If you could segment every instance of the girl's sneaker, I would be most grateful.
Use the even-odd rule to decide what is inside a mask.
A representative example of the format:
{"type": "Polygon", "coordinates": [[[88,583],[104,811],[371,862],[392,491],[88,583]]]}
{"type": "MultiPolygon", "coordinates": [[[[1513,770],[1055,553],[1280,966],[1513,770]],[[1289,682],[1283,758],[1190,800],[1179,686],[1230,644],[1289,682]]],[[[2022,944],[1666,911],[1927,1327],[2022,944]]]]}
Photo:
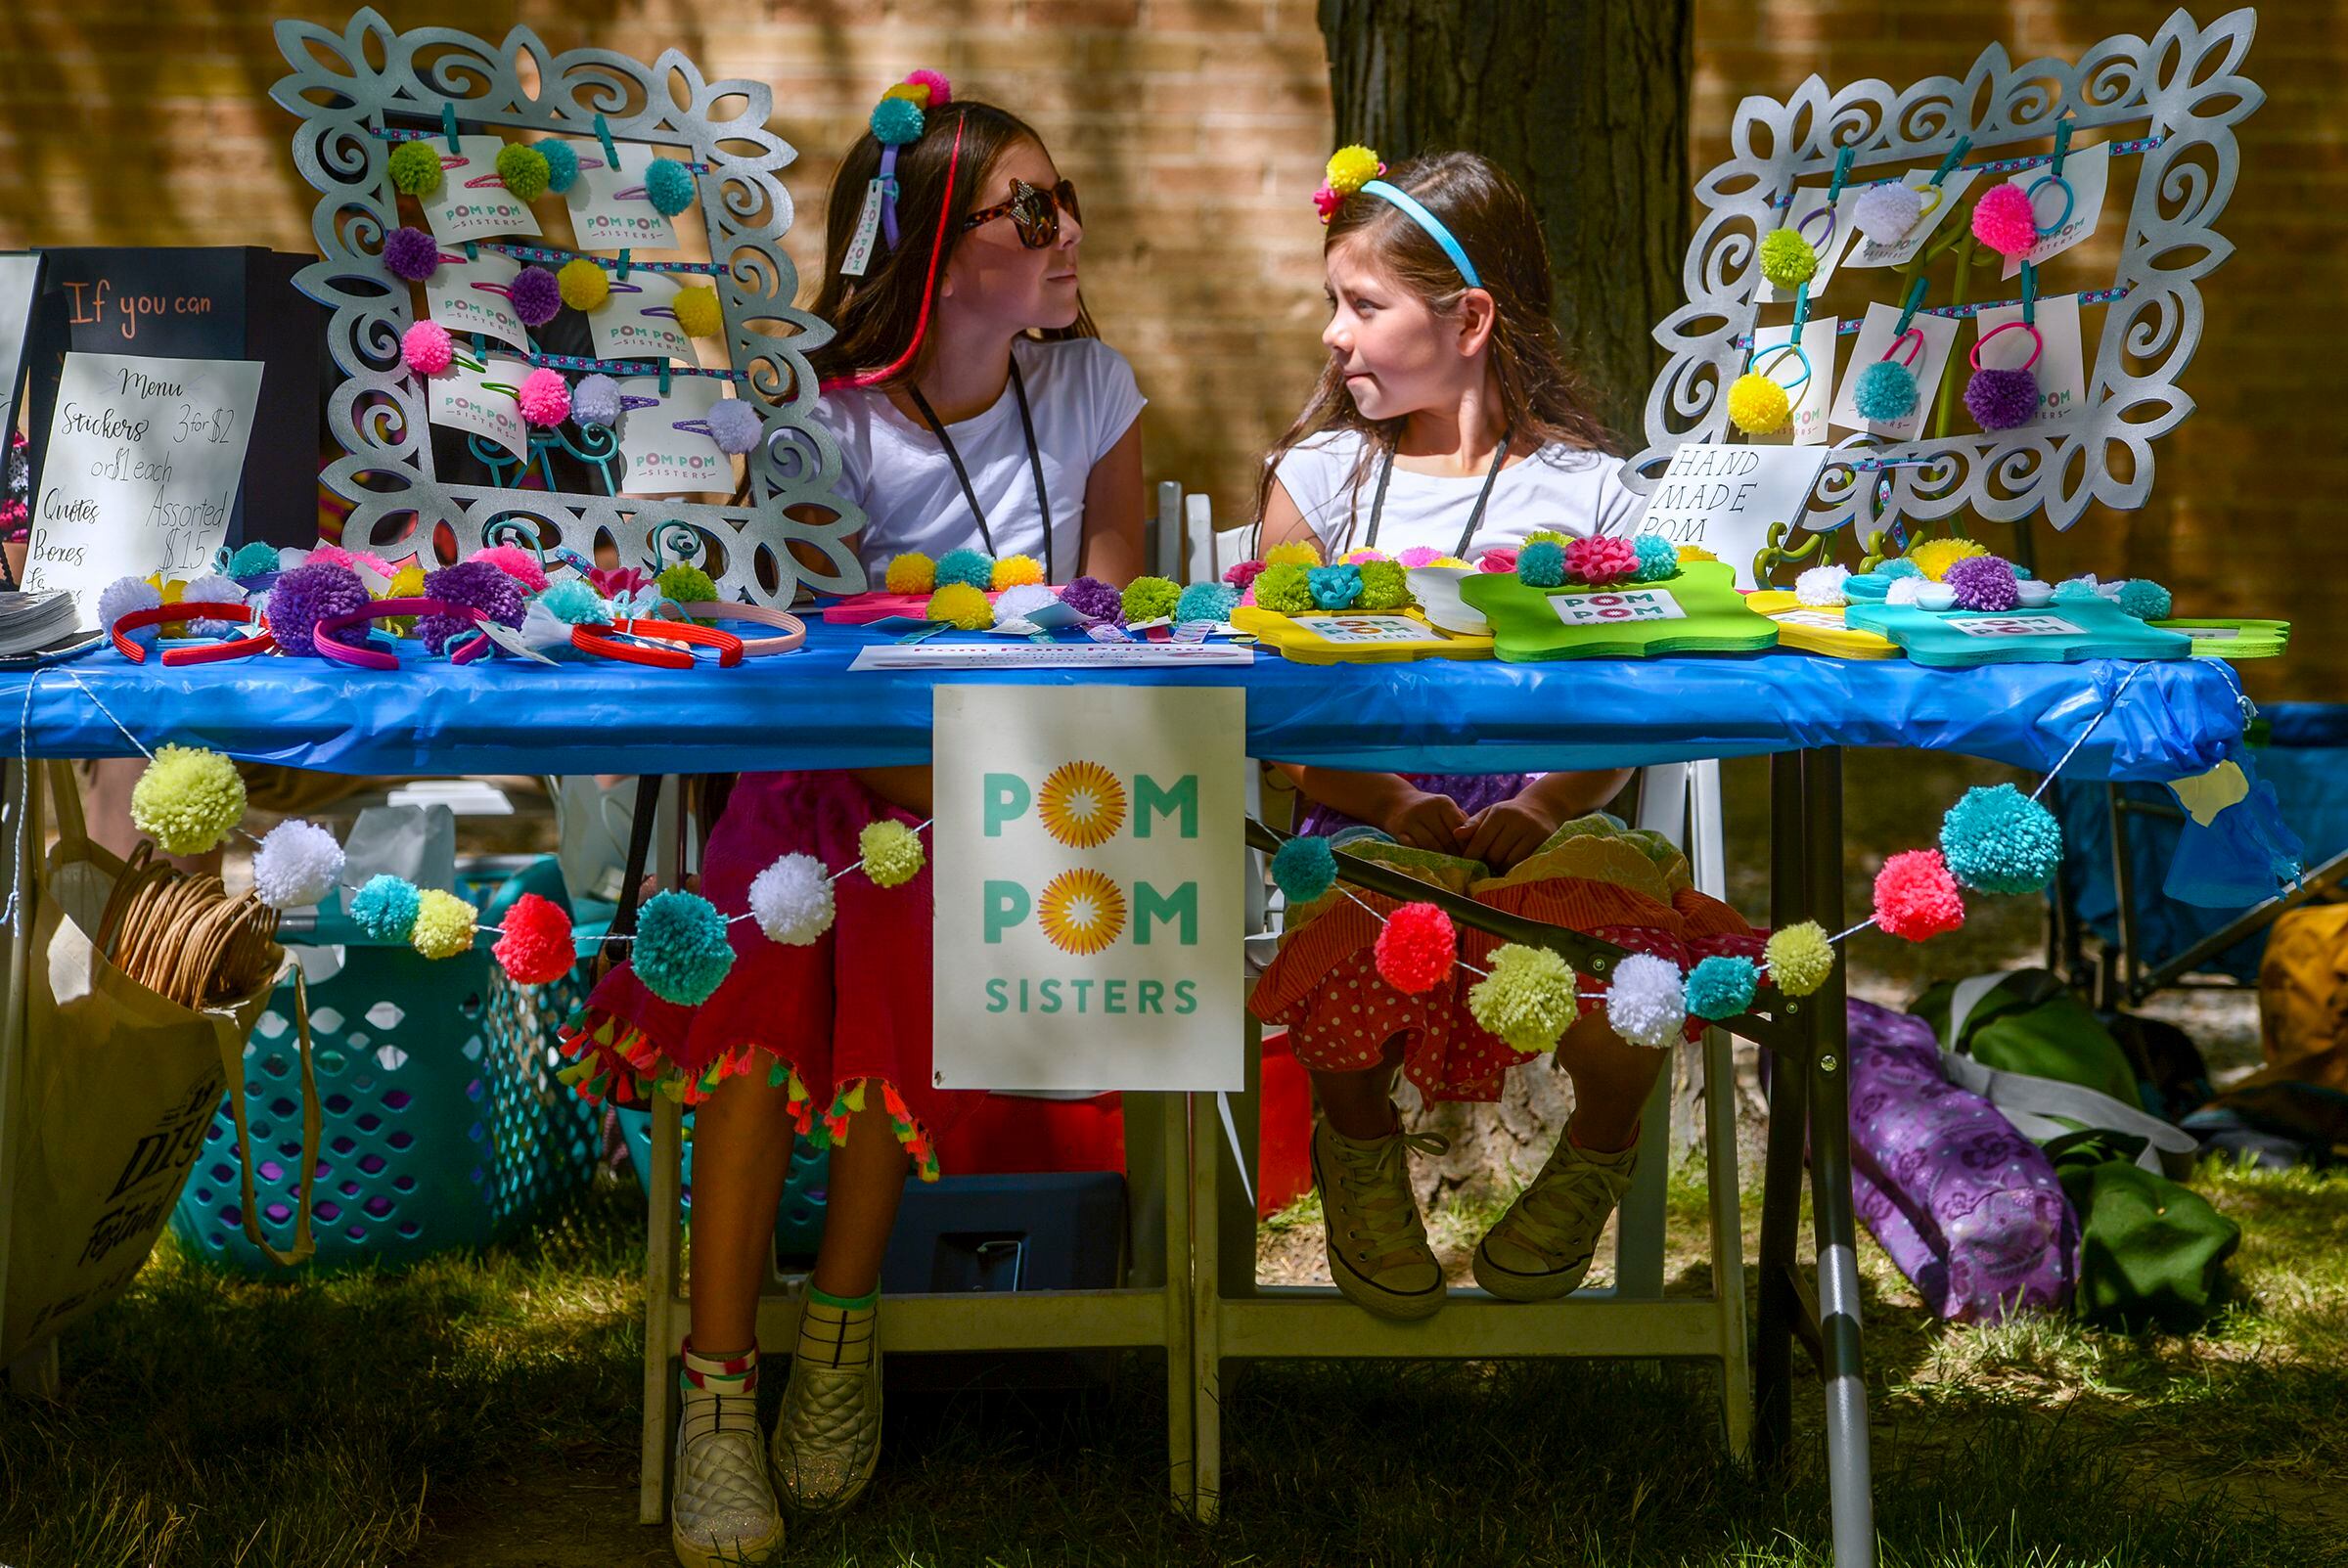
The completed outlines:
{"type": "Polygon", "coordinates": [[[844,1508],[861,1495],[877,1468],[882,1430],[880,1361],[877,1343],[877,1291],[854,1302],[829,1296],[810,1286],[802,1308],[797,1345],[769,1455],[776,1491],[793,1509],[822,1513],[844,1508]]]}
{"type": "Polygon", "coordinates": [[[1440,1309],[1446,1297],[1446,1280],[1428,1243],[1408,1175],[1407,1152],[1441,1155],[1450,1145],[1440,1135],[1408,1135],[1398,1132],[1366,1142],[1341,1136],[1324,1120],[1316,1125],[1311,1146],[1312,1171],[1324,1213],[1327,1259],[1335,1284],[1346,1297],[1375,1315],[1401,1320],[1424,1319],[1440,1309]]]}
{"type": "Polygon", "coordinates": [[[1477,1246],[1471,1269],[1479,1285],[1496,1297],[1520,1302],[1558,1298],[1576,1290],[1589,1270],[1601,1232],[1629,1187],[1637,1163],[1638,1142],[1616,1153],[1594,1153],[1573,1143],[1569,1126],[1534,1182],[1523,1190],[1477,1246]]]}
{"type": "Polygon", "coordinates": [[[761,1459],[756,1396],[758,1359],[755,1348],[737,1358],[704,1357],[686,1343],[681,1385],[683,1411],[678,1431],[671,1508],[672,1546],[678,1562],[688,1568],[765,1564],[783,1546],[784,1525],[761,1459]]]}

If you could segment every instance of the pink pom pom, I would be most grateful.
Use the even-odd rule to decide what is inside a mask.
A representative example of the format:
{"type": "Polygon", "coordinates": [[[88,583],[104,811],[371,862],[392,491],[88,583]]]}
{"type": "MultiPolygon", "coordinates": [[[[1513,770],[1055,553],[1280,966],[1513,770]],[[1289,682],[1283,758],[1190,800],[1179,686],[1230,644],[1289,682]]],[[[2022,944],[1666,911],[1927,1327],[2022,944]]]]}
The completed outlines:
{"type": "Polygon", "coordinates": [[[560,980],[576,965],[571,918],[559,906],[541,895],[525,892],[504,913],[501,935],[492,949],[493,956],[510,978],[519,984],[536,986],[560,980]]]}
{"type": "Polygon", "coordinates": [[[502,544],[480,548],[470,559],[490,564],[516,581],[525,594],[541,594],[548,586],[549,580],[539,560],[528,551],[514,545],[502,544]]]}
{"type": "Polygon", "coordinates": [[[1972,233],[1984,245],[2006,257],[2026,254],[2038,241],[2037,223],[2029,198],[2022,188],[2009,184],[1998,184],[1985,193],[1976,203],[1971,216],[1972,233]]]}
{"type": "Polygon", "coordinates": [[[544,427],[560,426],[568,416],[570,399],[567,383],[559,372],[543,367],[531,372],[522,381],[517,399],[520,411],[529,424],[544,427]]]}
{"type": "Polygon", "coordinates": [[[1340,563],[1353,564],[1357,565],[1369,562],[1384,562],[1394,559],[1381,552],[1368,547],[1349,552],[1340,558],[1340,563]]]}
{"type": "Polygon", "coordinates": [[[1608,535],[1574,540],[1564,553],[1567,573],[1593,586],[1629,578],[1637,571],[1639,562],[1637,550],[1628,539],[1608,535]]]}
{"type": "Polygon", "coordinates": [[[421,376],[437,376],[447,371],[454,361],[453,339],[446,329],[436,322],[426,320],[413,324],[402,336],[402,358],[407,368],[421,376]]]}
{"type": "Polygon", "coordinates": [[[927,107],[932,110],[945,106],[952,101],[952,91],[949,79],[937,72],[926,68],[918,68],[908,73],[904,80],[909,84],[928,87],[929,92],[929,102],[927,107]]]}
{"type": "Polygon", "coordinates": [[[1251,592],[1253,581],[1265,568],[1266,563],[1260,560],[1251,560],[1239,562],[1226,570],[1223,581],[1246,593],[1251,592]]]}
{"type": "Polygon", "coordinates": [[[1412,903],[1396,909],[1381,929],[1374,947],[1374,963],[1380,977],[1404,994],[1419,995],[1431,989],[1453,970],[1458,952],[1457,932],[1449,917],[1431,904],[1412,903]]]}
{"type": "Polygon", "coordinates": [[[1513,574],[1517,569],[1518,552],[1513,549],[1501,547],[1489,550],[1476,560],[1475,565],[1480,572],[1496,574],[1513,574]]]}
{"type": "Polygon", "coordinates": [[[1875,921],[1887,933],[1915,943],[1959,928],[1964,924],[1964,911],[1959,888],[1939,849],[1922,849],[1894,854],[1884,864],[1874,883],[1875,921]]]}
{"type": "Polygon", "coordinates": [[[1407,569],[1422,567],[1441,558],[1441,553],[1429,545],[1407,548],[1396,557],[1396,560],[1407,569]]]}
{"type": "Polygon", "coordinates": [[[324,563],[343,566],[355,570],[366,569],[386,580],[395,575],[395,568],[384,559],[371,552],[349,550],[335,544],[321,543],[310,551],[305,563],[312,564],[324,563]]]}
{"type": "Polygon", "coordinates": [[[1312,199],[1321,222],[1325,225],[1331,221],[1343,203],[1344,195],[1336,191],[1325,180],[1313,194],[1312,199]]]}

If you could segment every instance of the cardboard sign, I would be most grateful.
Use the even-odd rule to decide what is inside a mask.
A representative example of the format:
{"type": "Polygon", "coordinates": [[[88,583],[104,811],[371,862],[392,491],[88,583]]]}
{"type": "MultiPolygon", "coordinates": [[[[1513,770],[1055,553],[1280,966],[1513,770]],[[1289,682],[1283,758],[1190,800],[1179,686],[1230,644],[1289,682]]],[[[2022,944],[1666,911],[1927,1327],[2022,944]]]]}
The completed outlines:
{"type": "Polygon", "coordinates": [[[124,575],[192,577],[208,569],[227,535],[258,399],[263,366],[253,362],[171,360],[99,354],[68,354],[32,513],[23,587],[28,591],[63,590],[74,595],[77,630],[101,631],[97,601],[106,586],[124,575]]]}
{"type": "Polygon", "coordinates": [[[1813,446],[1758,446],[1686,442],[1675,451],[1635,532],[1659,534],[1675,546],[1699,546],[1734,567],[1738,588],[1753,589],[1752,561],[1765,545],[1769,524],[1779,521],[1798,522],[1807,506],[1810,491],[1826,462],[1827,449],[1813,446]]]}
{"type": "Polygon", "coordinates": [[[1236,1091],[1243,1080],[1241,853],[1244,694],[1235,688],[937,686],[934,693],[935,761],[933,1013],[955,1024],[936,1033],[933,1075],[939,1087],[1035,1091],[1236,1091]]]}
{"type": "Polygon", "coordinates": [[[1829,412],[1829,424],[1840,428],[1869,431],[1887,443],[1916,439],[1936,404],[1942,369],[1960,327],[1958,318],[1918,313],[1910,324],[1922,334],[1922,345],[1910,365],[1919,393],[1910,412],[1896,421],[1867,421],[1858,414],[1855,393],[1857,380],[1867,367],[1880,360],[1899,335],[1900,307],[1871,302],[1829,412]]]}
{"type": "Polygon", "coordinates": [[[690,150],[618,142],[620,168],[612,168],[600,139],[573,139],[569,144],[578,157],[580,175],[564,196],[578,248],[587,250],[666,249],[676,246],[674,225],[652,204],[645,193],[644,172],[653,159],[663,157],[690,163],[690,150]]]}
{"type": "Polygon", "coordinates": [[[0,255],[0,453],[4,453],[7,437],[15,428],[17,395],[23,366],[23,354],[42,265],[40,254],[0,255]]]}
{"type": "Polygon", "coordinates": [[[497,173],[494,162],[506,142],[497,135],[465,135],[458,138],[458,152],[449,154],[444,139],[436,137],[429,143],[441,156],[444,177],[439,191],[420,202],[431,234],[446,245],[511,236],[539,237],[542,232],[528,204],[510,193],[497,173]]]}
{"type": "MultiPolygon", "coordinates": [[[[2039,411],[2028,427],[2063,424],[2083,416],[2087,401],[2078,298],[2066,294],[2037,301],[2034,321],[2044,346],[2033,370],[2040,392],[2039,411]]],[[[1981,354],[1982,365],[1992,368],[2019,368],[2029,360],[2032,345],[2028,333],[2015,331],[2000,335],[1981,354]]],[[[2021,321],[2022,309],[2019,305],[1984,310],[1975,318],[1978,342],[2003,326],[2021,321]]]]}
{"type": "MultiPolygon", "coordinates": [[[[1824,444],[1829,434],[1828,414],[1833,385],[1839,318],[1829,315],[1806,323],[1799,344],[1813,371],[1791,397],[1789,422],[1776,433],[1748,438],[1755,443],[1802,446],[1824,444]]],[[[1791,323],[1755,328],[1752,363],[1783,382],[1799,376],[1798,363],[1780,351],[1791,342],[1791,323]]]]}
{"type": "Polygon", "coordinates": [[[426,286],[429,318],[459,336],[480,336],[493,338],[526,354],[531,348],[530,335],[510,302],[510,288],[523,265],[514,258],[485,251],[470,262],[458,254],[444,253],[438,267],[426,286]]]}
{"type": "Polygon", "coordinates": [[[1686,612],[1670,594],[1653,590],[1627,590],[1553,595],[1548,600],[1549,606],[1566,626],[1600,625],[1622,621],[1677,620],[1686,618],[1686,612]]]}
{"type": "Polygon", "coordinates": [[[2005,258],[2001,276],[2015,278],[2023,261],[2043,267],[2048,259],[2083,243],[2096,233],[2107,190],[2110,153],[2109,144],[2100,144],[2068,154],[2060,180],[2069,182],[2073,200],[2066,206],[2059,184],[2052,177],[2052,164],[2036,165],[2012,174],[2007,182],[2028,193],[2036,189],[2032,206],[2042,228],[2053,225],[2053,232],[2045,234],[2025,256],[2005,258]]]}
{"type": "Polygon", "coordinates": [[[734,483],[734,463],[706,432],[707,411],[726,396],[726,383],[713,378],[676,378],[663,397],[657,376],[622,379],[618,383],[626,412],[617,432],[627,470],[621,493],[628,495],[660,495],[732,490],[734,483]],[[634,400],[650,400],[638,407],[634,400]]]}

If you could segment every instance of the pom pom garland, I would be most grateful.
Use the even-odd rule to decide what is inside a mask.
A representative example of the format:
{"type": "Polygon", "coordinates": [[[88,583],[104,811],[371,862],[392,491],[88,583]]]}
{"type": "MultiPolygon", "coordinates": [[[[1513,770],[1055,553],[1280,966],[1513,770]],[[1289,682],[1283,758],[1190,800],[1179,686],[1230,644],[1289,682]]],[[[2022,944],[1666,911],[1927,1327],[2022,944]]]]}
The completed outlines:
{"type": "Polygon", "coordinates": [[[1309,577],[1310,568],[1293,562],[1282,562],[1268,566],[1253,584],[1256,603],[1262,608],[1289,615],[1311,612],[1317,607],[1309,577]]]}
{"type": "Polygon", "coordinates": [[[924,129],[925,117],[921,107],[906,98],[882,97],[870,115],[869,128],[876,141],[884,147],[903,146],[919,139],[924,129]]]}
{"type": "Polygon", "coordinates": [[[1764,958],[1772,983],[1784,995],[1799,998],[1815,994],[1829,976],[1834,961],[1833,949],[1824,928],[1814,921],[1805,921],[1775,931],[1765,943],[1764,958]]]}
{"type": "Polygon", "coordinates": [[[1557,544],[1546,539],[1525,544],[1517,554],[1515,571],[1524,584],[1533,587],[1550,588],[1562,586],[1566,568],[1565,551],[1557,544]]]}
{"type": "Polygon", "coordinates": [[[387,172],[396,190],[402,194],[419,199],[430,197],[439,190],[443,181],[443,172],[438,150],[431,142],[420,139],[402,142],[392,150],[387,158],[387,172]]]}
{"type": "Polygon", "coordinates": [[[434,377],[445,373],[454,362],[454,346],[452,336],[442,325],[430,320],[423,320],[411,325],[402,336],[402,360],[407,369],[423,377],[434,377]]]}
{"type": "Polygon", "coordinates": [[[1817,607],[1835,607],[1847,604],[1845,586],[1851,574],[1841,565],[1829,564],[1806,569],[1797,576],[1794,590],[1797,602],[1803,605],[1817,607]]]}
{"type": "Polygon", "coordinates": [[[1178,622],[1226,622],[1237,606],[1240,592],[1226,584],[1212,583],[1194,583],[1184,588],[1175,607],[1174,615],[1178,622]]]}
{"type": "Polygon", "coordinates": [[[2170,592],[2156,582],[2148,579],[2131,579],[2120,586],[2116,602],[2121,610],[2141,620],[2155,620],[2167,617],[2173,608],[2173,600],[2170,592]]]}
{"type": "Polygon", "coordinates": [[[962,548],[948,552],[935,562],[934,579],[937,586],[959,583],[983,591],[992,587],[994,560],[976,549],[962,548]]]}
{"type": "Polygon", "coordinates": [[[1337,881],[1334,852],[1325,836],[1297,835],[1282,843],[1272,859],[1271,872],[1275,881],[1292,912],[1325,896],[1337,881]]]}
{"type": "Polygon", "coordinates": [[[509,301],[519,319],[526,326],[534,328],[546,325],[559,314],[564,298],[564,287],[555,273],[542,266],[529,266],[521,269],[508,286],[509,301]]]}
{"type": "Polygon", "coordinates": [[[409,226],[403,226],[393,231],[385,243],[383,254],[386,266],[394,276],[409,282],[422,282],[431,277],[438,266],[439,247],[437,241],[428,232],[409,226]]]}
{"type": "Polygon", "coordinates": [[[1266,565],[1294,564],[1307,567],[1317,566],[1323,563],[1322,554],[1316,545],[1308,541],[1292,541],[1272,547],[1264,556],[1266,565]]]}
{"type": "Polygon", "coordinates": [[[762,430],[761,418],[753,404],[739,398],[727,398],[712,404],[704,416],[711,438],[721,451],[730,455],[743,455],[754,450],[762,430]]]}
{"type": "Polygon", "coordinates": [[[1736,1017],[1749,1008],[1757,992],[1758,972],[1751,959],[1736,955],[1715,955],[1702,959],[1688,975],[1683,989],[1686,1013],[1712,1021],[1736,1017]]]}
{"type": "Polygon", "coordinates": [[[929,593],[935,585],[935,561],[926,554],[919,552],[903,552],[888,560],[884,574],[884,587],[888,593],[905,595],[929,593]]]}
{"type": "Polygon", "coordinates": [[[1861,418],[1872,423],[1894,423],[1904,419],[1915,410],[1919,400],[1919,388],[1913,369],[1900,361],[1887,359],[1873,362],[1862,369],[1853,386],[1854,405],[1861,418]]]}
{"type": "Polygon", "coordinates": [[[1121,601],[1122,613],[1128,623],[1168,618],[1174,613],[1180,598],[1180,587],[1168,578],[1145,575],[1133,579],[1124,590],[1121,601]]]}
{"type": "Polygon", "coordinates": [[[1574,540],[1564,551],[1564,566],[1570,575],[1588,584],[1599,586],[1627,579],[1639,568],[1638,550],[1627,540],[1611,534],[1574,540]]]}
{"type": "Polygon", "coordinates": [[[378,874],[356,892],[349,904],[349,917],[375,942],[408,942],[420,909],[420,892],[410,881],[387,874],[378,874]]]}
{"type": "Polygon", "coordinates": [[[226,839],[244,818],[248,795],[240,773],[226,756],[211,750],[167,743],[159,747],[134,787],[129,812],[134,828],[168,854],[195,855],[205,853],[226,839]]]}
{"type": "Polygon", "coordinates": [[[1408,586],[1407,571],[1398,561],[1377,560],[1360,564],[1361,586],[1355,607],[1364,611],[1378,612],[1398,610],[1409,605],[1413,597],[1408,586]]]}
{"type": "Polygon", "coordinates": [[[533,202],[548,191],[552,178],[551,164],[547,157],[535,147],[521,144],[509,144],[499,150],[494,162],[495,170],[508,192],[523,202],[533,202]]]}
{"type": "Polygon", "coordinates": [[[586,581],[576,578],[567,578],[547,587],[535,601],[557,619],[571,625],[609,625],[616,618],[613,606],[586,581]]]}
{"type": "Polygon", "coordinates": [[[1764,236],[1759,246],[1759,264],[1764,277],[1778,289],[1793,289],[1815,276],[1820,259],[1815,248],[1802,235],[1790,228],[1778,228],[1764,236]]]}
{"type": "Polygon", "coordinates": [[[696,604],[715,602],[720,597],[713,581],[705,570],[689,562],[678,561],[664,567],[655,581],[659,595],[678,604],[696,604]]]}
{"type": "Polygon", "coordinates": [[[577,962],[570,917],[563,907],[536,893],[524,893],[507,910],[502,920],[502,931],[492,948],[492,956],[511,980],[519,985],[534,986],[554,983],[570,973],[577,962]]]}
{"type": "Polygon", "coordinates": [[[1972,372],[1964,393],[1964,402],[1980,429],[1988,433],[2016,428],[2029,424],[2039,411],[2040,391],[2034,373],[2028,369],[1985,368],[1972,372]]]}
{"type": "Polygon", "coordinates": [[[255,891],[264,904],[281,911],[319,904],[337,886],[344,868],[344,852],[331,832],[303,820],[287,820],[265,834],[253,855],[252,870],[255,891]]]}
{"type": "Polygon", "coordinates": [[[424,958],[436,961],[455,958],[471,951],[477,931],[477,912],[474,906],[445,891],[425,888],[418,893],[418,905],[408,939],[412,948],[424,958]]]}
{"type": "Polygon", "coordinates": [[[752,881],[748,891],[748,909],[762,932],[775,943],[792,946],[809,946],[835,923],[835,902],[831,878],[822,863],[810,855],[790,853],[762,870],[752,881]]]}
{"type": "Polygon", "coordinates": [[[557,270],[556,277],[562,302],[579,311],[591,312],[605,305],[610,295],[610,279],[604,268],[595,261],[585,257],[574,257],[557,270]]]}
{"type": "Polygon", "coordinates": [[[1448,916],[1432,904],[1413,903],[1400,906],[1385,920],[1376,941],[1373,956],[1377,971],[1389,985],[1408,995],[1423,995],[1450,974],[1458,958],[1458,933],[1448,916]]]}
{"type": "Polygon", "coordinates": [[[990,582],[992,589],[999,592],[1017,587],[1043,584],[1045,575],[1042,564],[1033,558],[1022,554],[1016,554],[995,560],[990,582]]]}
{"type": "Polygon", "coordinates": [[[664,216],[674,217],[684,212],[694,202],[695,180],[692,170],[680,161],[667,158],[655,158],[647,165],[644,182],[648,202],[664,216]]]}
{"type": "Polygon", "coordinates": [[[1605,1007],[1608,1025],[1628,1044],[1648,1049],[1663,1050],[1681,1036],[1687,1013],[1682,976],[1676,964],[1653,955],[1634,953],[1621,960],[1606,994],[1605,1007]]]}
{"type": "Polygon", "coordinates": [[[1648,582],[1666,579],[1678,574],[1679,564],[1677,551],[1663,535],[1650,533],[1637,536],[1632,542],[1638,558],[1638,565],[1632,575],[1634,581],[1648,582]]]}
{"type": "Polygon", "coordinates": [[[1940,838],[1941,856],[1951,874],[1964,886],[1986,893],[2014,895],[2040,891],[2052,881],[2061,857],[2061,831],[2051,811],[2009,784],[1970,787],[1944,816],[1940,838]]]}
{"type": "Polygon", "coordinates": [[[567,143],[554,139],[545,139],[532,144],[548,166],[548,189],[558,195],[565,194],[575,183],[580,171],[580,164],[576,153],[567,143]]]}
{"type": "Polygon", "coordinates": [[[99,600],[99,617],[103,626],[110,629],[126,615],[142,610],[159,607],[164,603],[160,589],[144,577],[124,576],[109,584],[101,593],[99,600]]]}
{"type": "Polygon", "coordinates": [[[1897,853],[1886,860],[1874,882],[1874,922],[1889,934],[1916,943],[1962,927],[1965,914],[1958,886],[1939,850],[1924,849],[1897,853]]]}
{"type": "Polygon", "coordinates": [[[951,625],[963,631],[981,631],[991,628],[995,621],[994,606],[983,592],[966,583],[952,582],[941,585],[929,598],[925,612],[926,619],[951,625]]]}
{"type": "Polygon", "coordinates": [[[1898,182],[1888,182],[1869,187],[1858,196],[1853,208],[1853,221],[1859,233],[1870,241],[1888,246],[1906,237],[1923,216],[1923,197],[1918,190],[1898,182]]]}
{"type": "Polygon", "coordinates": [[[1469,990],[1468,1008],[1475,1023],[1518,1052],[1535,1053],[1554,1049],[1579,1014],[1575,973],[1561,957],[1550,949],[1506,943],[1491,952],[1489,973],[1469,990]]]}
{"type": "Polygon", "coordinates": [[[631,955],[635,975],[655,996],[680,1006],[699,1006],[717,990],[733,966],[735,956],[725,918],[708,900],[693,893],[665,889],[647,901],[642,908],[631,955]]]}
{"type": "Polygon", "coordinates": [[[679,328],[688,337],[700,338],[716,336],[723,332],[722,310],[714,288],[707,286],[695,286],[680,290],[670,302],[679,328]]]}
{"type": "Polygon", "coordinates": [[[1090,621],[1120,624],[1122,620],[1122,596],[1116,588],[1091,576],[1079,576],[1061,592],[1061,601],[1090,621]]]}
{"type": "Polygon", "coordinates": [[[1726,404],[1730,420],[1743,432],[1758,435],[1772,433],[1788,424],[1791,409],[1790,400],[1784,386],[1770,377],[1749,370],[1731,383],[1726,404]]]}
{"type": "Polygon", "coordinates": [[[1360,596],[1362,580],[1359,566],[1337,564],[1309,568],[1307,572],[1308,591],[1319,609],[1333,611],[1351,608],[1360,596]]]}
{"type": "Polygon", "coordinates": [[[859,835],[860,864],[866,875],[880,888],[895,887],[913,880],[926,865],[926,851],[916,830],[902,823],[884,817],[866,826],[859,835]]]}
{"type": "Polygon", "coordinates": [[[283,652],[296,656],[315,656],[314,630],[320,620],[364,609],[371,600],[367,587],[357,573],[347,566],[327,562],[309,562],[280,574],[269,595],[264,613],[272,634],[283,652]]]}
{"type": "Polygon", "coordinates": [[[1983,245],[2003,256],[2021,257],[2033,248],[2038,239],[2038,228],[2032,204],[2024,189],[2008,182],[1994,185],[1976,202],[1970,219],[1973,236],[1983,245]]]}
{"type": "Polygon", "coordinates": [[[519,408],[528,423],[539,427],[553,427],[561,425],[569,417],[570,403],[568,385],[562,374],[550,368],[540,367],[529,372],[520,384],[517,398],[519,408]]]}
{"type": "Polygon", "coordinates": [[[1956,607],[1968,610],[2002,612],[2015,607],[2018,599],[2017,580],[2009,563],[1994,556],[1965,557],[1954,561],[1947,568],[1945,583],[1952,590],[1956,607]]]}
{"type": "Polygon", "coordinates": [[[615,427],[621,415],[620,393],[615,380],[600,372],[584,376],[571,389],[571,415],[574,422],[584,427],[615,427]]]}

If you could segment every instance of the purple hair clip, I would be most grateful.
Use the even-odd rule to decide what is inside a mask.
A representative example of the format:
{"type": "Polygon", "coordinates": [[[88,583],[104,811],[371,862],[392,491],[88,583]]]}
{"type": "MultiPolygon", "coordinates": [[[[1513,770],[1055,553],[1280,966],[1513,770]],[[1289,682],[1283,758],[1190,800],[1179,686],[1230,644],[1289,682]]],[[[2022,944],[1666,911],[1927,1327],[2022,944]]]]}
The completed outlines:
{"type": "Polygon", "coordinates": [[[699,435],[714,439],[714,433],[706,418],[672,422],[672,428],[682,433],[699,435]]]}
{"type": "Polygon", "coordinates": [[[643,306],[638,313],[645,317],[677,320],[676,312],[671,305],[643,306]]]}
{"type": "Polygon", "coordinates": [[[661,404],[661,398],[638,394],[627,394],[623,393],[620,398],[620,410],[622,414],[640,409],[656,408],[661,404]]]}
{"type": "Polygon", "coordinates": [[[646,291],[640,285],[612,278],[608,283],[609,291],[614,293],[633,292],[640,293],[646,291]]]}

